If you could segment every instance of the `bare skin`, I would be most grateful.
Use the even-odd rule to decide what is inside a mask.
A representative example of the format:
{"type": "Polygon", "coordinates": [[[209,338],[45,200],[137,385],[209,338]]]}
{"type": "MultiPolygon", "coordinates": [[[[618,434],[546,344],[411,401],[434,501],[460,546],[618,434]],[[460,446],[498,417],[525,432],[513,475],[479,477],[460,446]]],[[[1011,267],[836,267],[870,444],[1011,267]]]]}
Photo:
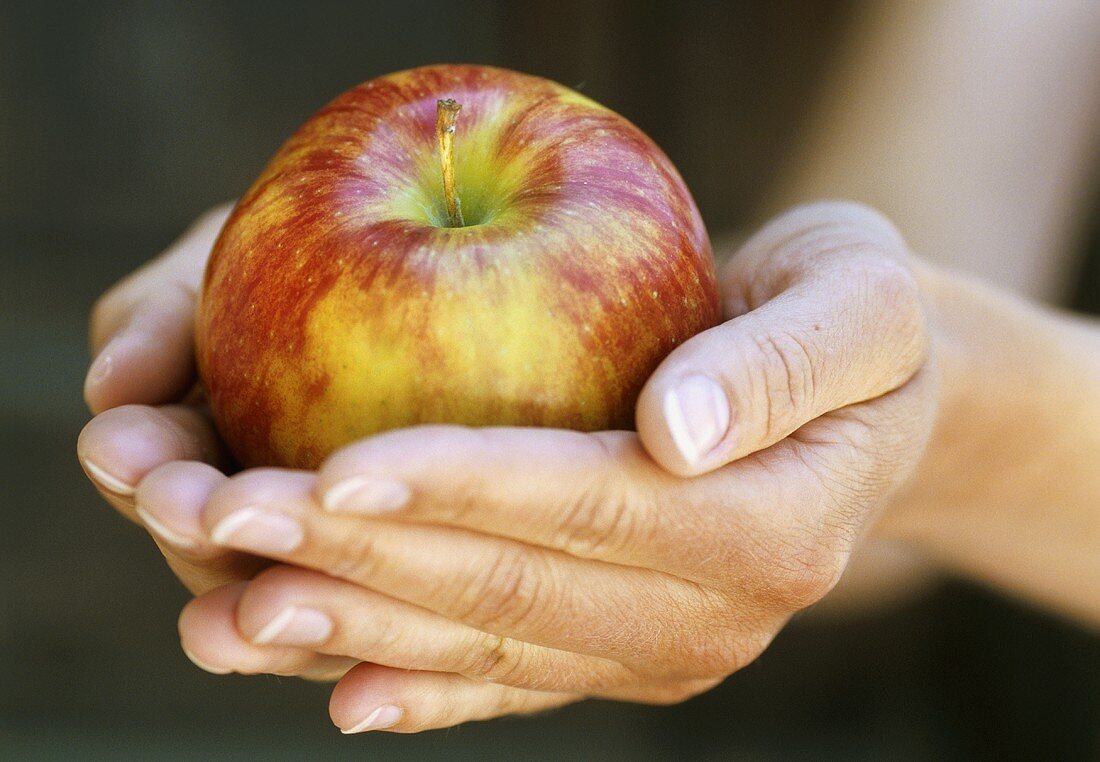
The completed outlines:
{"type": "MultiPolygon", "coordinates": [[[[180,615],[180,638],[191,659],[210,672],[267,672],[338,680],[331,702],[332,720],[347,733],[381,728],[408,732],[561,705],[590,695],[654,703],[677,702],[709,688],[762,653],[791,615],[826,596],[870,536],[896,542],[980,580],[1100,628],[1100,409],[1100,327],[1092,321],[1057,313],[915,258],[893,224],[864,206],[829,202],[796,208],[768,223],[731,258],[721,277],[728,322],[685,343],[653,374],[638,403],[638,433],[423,427],[376,436],[335,453],[316,473],[266,469],[225,476],[217,438],[200,407],[178,403],[192,386],[190,314],[202,267],[226,210],[206,216],[167,253],[105,295],[92,317],[94,360],[85,392],[95,416],[81,435],[77,451],[94,484],[115,507],[150,531],[174,571],[196,596],[180,615]]],[[[1073,209],[1055,203],[1021,224],[1070,231],[1073,209]]],[[[838,185],[830,172],[808,171],[791,195],[838,185]]],[[[935,231],[915,192],[911,224],[935,231]]]]}
{"type": "MultiPolygon", "coordinates": [[[[890,0],[863,5],[844,41],[830,81],[797,149],[790,155],[765,207],[767,214],[822,197],[847,197],[870,205],[885,213],[904,233],[913,250],[933,264],[977,275],[987,283],[1037,300],[1057,302],[1066,298],[1086,215],[1092,211],[1090,180],[1100,168],[1100,6],[1080,0],[1036,3],[977,0],[973,2],[890,0]]],[[[909,543],[897,541],[882,523],[863,546],[838,587],[814,612],[844,615],[852,608],[879,607],[929,581],[943,565],[909,543]]],[[[962,303],[976,285],[948,276],[943,288],[955,288],[962,303]]]]}

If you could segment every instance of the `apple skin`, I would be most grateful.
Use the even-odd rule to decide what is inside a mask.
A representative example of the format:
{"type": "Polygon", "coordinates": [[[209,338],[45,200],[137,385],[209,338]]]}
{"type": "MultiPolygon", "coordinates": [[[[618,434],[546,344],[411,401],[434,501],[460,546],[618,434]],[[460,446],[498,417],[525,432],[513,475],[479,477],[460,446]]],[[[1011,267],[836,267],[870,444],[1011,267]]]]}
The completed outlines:
{"type": "Polygon", "coordinates": [[[474,65],[435,65],[391,74],[354,87],[326,105],[290,138],[235,207],[211,253],[195,321],[198,368],[218,430],[241,464],[313,468],[333,449],[377,431],[426,423],[559,427],[586,430],[633,427],[633,408],[646,378],[676,345],[717,323],[720,311],[710,242],[690,193],[668,158],[646,135],[622,117],[560,84],[511,71],[474,65]],[[462,105],[455,134],[455,171],[466,227],[447,227],[435,130],[437,99],[453,98],[462,105]]]}

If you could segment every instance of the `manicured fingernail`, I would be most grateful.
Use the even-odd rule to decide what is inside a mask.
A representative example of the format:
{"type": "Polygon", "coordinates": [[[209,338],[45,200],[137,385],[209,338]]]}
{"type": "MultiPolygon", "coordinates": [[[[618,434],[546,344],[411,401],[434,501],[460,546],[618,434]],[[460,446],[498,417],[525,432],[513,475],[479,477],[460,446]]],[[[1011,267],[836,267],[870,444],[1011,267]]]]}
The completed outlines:
{"type": "Polygon", "coordinates": [[[700,374],[686,378],[667,391],[664,402],[664,413],[674,442],[687,462],[696,465],[724,438],[730,423],[730,409],[724,390],[711,378],[700,374]]]}
{"type": "Polygon", "coordinates": [[[194,539],[172,527],[154,515],[142,506],[135,506],[135,512],[149,530],[162,539],[172,545],[181,548],[194,548],[200,544],[194,539]]]}
{"type": "Polygon", "coordinates": [[[230,674],[233,670],[221,668],[211,666],[203,662],[193,654],[190,650],[185,647],[181,647],[184,653],[190,661],[201,669],[212,674],[221,675],[230,674]]]}
{"type": "Polygon", "coordinates": [[[330,636],[333,629],[333,622],[327,614],[311,608],[288,606],[271,619],[251,640],[256,645],[275,644],[293,646],[309,646],[323,643],[330,636]]]}
{"type": "Polygon", "coordinates": [[[230,546],[236,549],[254,552],[262,554],[287,552],[296,549],[303,541],[303,532],[297,521],[285,515],[264,511],[255,507],[245,507],[223,518],[211,531],[211,538],[216,544],[230,546]]]}
{"type": "Polygon", "coordinates": [[[103,487],[109,491],[122,496],[130,496],[134,494],[136,488],[117,477],[111,474],[101,467],[89,460],[84,460],[83,465],[85,469],[91,477],[103,487]]]}
{"type": "Polygon", "coordinates": [[[363,721],[349,729],[340,729],[343,734],[352,734],[372,730],[382,729],[391,727],[399,722],[403,713],[401,708],[391,705],[383,705],[373,710],[363,721]]]}
{"type": "Polygon", "coordinates": [[[398,481],[360,476],[355,476],[339,482],[328,490],[322,498],[322,505],[328,512],[338,512],[372,514],[391,512],[401,508],[407,504],[411,496],[411,492],[408,486],[398,481]]]}

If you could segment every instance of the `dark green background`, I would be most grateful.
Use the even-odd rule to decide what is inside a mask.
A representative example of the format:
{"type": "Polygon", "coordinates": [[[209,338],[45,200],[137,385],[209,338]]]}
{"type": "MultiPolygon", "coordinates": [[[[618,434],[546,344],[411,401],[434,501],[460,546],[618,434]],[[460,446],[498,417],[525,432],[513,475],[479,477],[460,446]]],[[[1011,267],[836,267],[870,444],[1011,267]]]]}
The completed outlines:
{"type": "MultiPolygon", "coordinates": [[[[1100,645],[1094,636],[960,583],[949,582],[910,603],[840,624],[797,620],[760,660],[711,693],[679,707],[659,709],[591,702],[542,717],[475,724],[419,736],[340,737],[326,718],[327,688],[285,679],[208,676],[192,666],[178,650],[174,620],[186,597],[150,541],[98,500],[74,460],[74,440],[87,415],[79,396],[86,363],[85,316],[96,294],[160,249],[200,210],[240,193],[283,139],[323,102],[352,84],[395,69],[445,60],[493,63],[536,73],[576,86],[637,122],[668,151],[694,189],[712,232],[753,223],[756,202],[803,117],[824,57],[849,9],[842,3],[782,2],[739,7],[717,2],[457,2],[202,3],[0,3],[0,403],[3,523],[0,534],[0,748],[15,758],[286,758],[385,755],[392,758],[807,758],[1100,758],[1100,645]]],[[[1077,305],[1097,307],[1100,263],[1094,236],[1092,263],[1083,265],[1077,305]]]]}

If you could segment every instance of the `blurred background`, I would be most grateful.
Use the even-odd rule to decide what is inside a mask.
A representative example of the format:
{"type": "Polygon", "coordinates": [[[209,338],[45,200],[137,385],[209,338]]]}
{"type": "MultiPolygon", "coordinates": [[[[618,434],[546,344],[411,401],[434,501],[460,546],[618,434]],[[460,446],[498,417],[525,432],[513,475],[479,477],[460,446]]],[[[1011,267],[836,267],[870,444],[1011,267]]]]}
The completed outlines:
{"type": "MultiPolygon", "coordinates": [[[[760,659],[714,691],[676,708],[653,708],[590,702],[540,717],[483,723],[417,736],[341,737],[327,719],[327,687],[271,677],[213,677],[192,666],[178,649],[174,620],[187,598],[147,537],[100,502],[75,461],[75,439],[88,414],[81,401],[88,309],[99,292],[166,246],[201,210],[242,193],[283,140],[318,107],[349,86],[393,70],[444,61],[490,63],[535,73],[575,87],[635,121],[663,147],[683,173],[715,238],[751,228],[782,203],[807,195],[851,195],[886,209],[924,256],[965,268],[1033,296],[1088,311],[1100,309],[1100,235],[1095,128],[1074,88],[1092,80],[1068,59],[1062,84],[1013,101],[1014,88],[1035,87],[1026,71],[998,66],[998,55],[1017,62],[1044,20],[1028,25],[980,18],[994,3],[710,2],[638,0],[315,2],[20,2],[0,1],[0,462],[4,471],[0,546],[0,755],[9,758],[342,758],[374,753],[398,759],[530,758],[1100,759],[1100,639],[1077,627],[946,576],[856,609],[799,617],[760,659]],[[970,245],[948,237],[962,210],[972,210],[980,226],[1020,218],[1016,204],[1049,212],[1028,245],[970,245]],[[988,116],[1002,112],[1023,117],[1054,107],[1074,112],[1037,138],[1051,148],[1052,161],[1012,164],[1015,136],[1039,129],[988,116]],[[951,155],[959,124],[1005,148],[988,193],[975,183],[973,167],[951,155]],[[908,121],[905,108],[954,84],[968,95],[930,100],[928,123],[908,121]],[[1005,33],[988,44],[935,34],[937,24],[1005,33]],[[879,125],[878,139],[865,141],[837,113],[849,101],[859,119],[879,125]],[[943,155],[904,152],[924,135],[942,141],[943,155]],[[956,80],[919,65],[924,56],[964,72],[956,80]],[[832,142],[849,161],[814,158],[832,142]],[[956,19],[933,11],[963,5],[977,10],[956,19]],[[942,50],[925,51],[920,40],[945,40],[942,50]],[[906,179],[915,173],[936,179],[932,187],[906,179]],[[908,94],[905,65],[919,71],[908,94]]],[[[1055,34],[1037,43],[1064,52],[1055,34]]]]}

